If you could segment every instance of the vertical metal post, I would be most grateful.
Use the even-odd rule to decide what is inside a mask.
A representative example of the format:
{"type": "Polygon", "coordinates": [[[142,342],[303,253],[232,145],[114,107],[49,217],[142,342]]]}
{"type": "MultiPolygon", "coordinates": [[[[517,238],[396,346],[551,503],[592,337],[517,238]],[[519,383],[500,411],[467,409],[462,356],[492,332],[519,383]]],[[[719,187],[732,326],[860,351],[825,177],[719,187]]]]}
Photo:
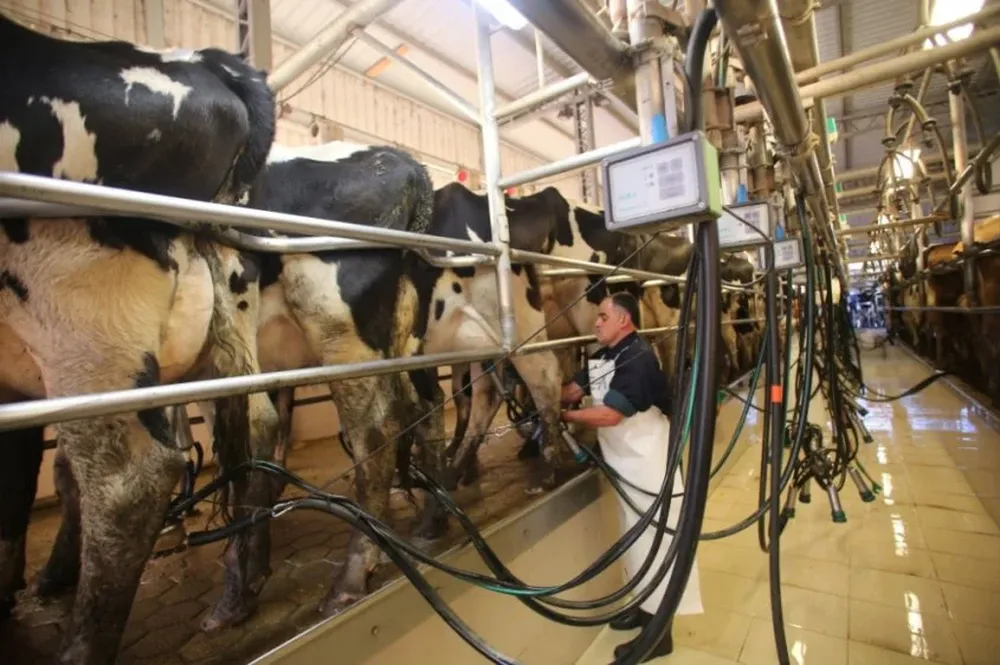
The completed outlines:
{"type": "MultiPolygon", "coordinates": [[[[594,108],[593,99],[589,97],[584,100],[574,104],[574,129],[577,154],[582,154],[596,148],[594,121],[594,108]]],[[[597,168],[588,168],[581,173],[581,192],[582,200],[591,204],[600,205],[599,193],[597,168]]]]}
{"type": "MultiPolygon", "coordinates": [[[[949,106],[953,137],[953,150],[956,173],[961,173],[966,167],[968,160],[968,150],[965,107],[958,81],[949,94],[949,106]]],[[[972,248],[974,240],[974,211],[972,185],[970,181],[966,181],[959,193],[962,215],[960,222],[961,239],[964,249],[972,248]]],[[[975,259],[967,256],[963,265],[964,283],[964,290],[971,307],[979,306],[976,285],[975,259]]],[[[955,68],[949,68],[950,72],[954,72],[955,68]]]]}
{"type": "Polygon", "coordinates": [[[270,0],[237,0],[237,44],[239,53],[252,64],[256,67],[265,71],[270,71],[272,66],[270,0]]]}
{"type": "Polygon", "coordinates": [[[151,48],[161,49],[166,47],[165,32],[164,11],[163,0],[145,0],[144,5],[146,30],[147,36],[147,43],[151,48]]]}
{"type": "Polygon", "coordinates": [[[538,83],[538,88],[541,89],[545,87],[545,77],[544,50],[540,32],[536,27],[534,30],[534,39],[536,55],[536,63],[538,83]]]}
{"type": "Polygon", "coordinates": [[[487,15],[478,8],[476,3],[472,3],[476,30],[476,35],[481,133],[483,152],[483,171],[485,176],[493,242],[498,246],[501,252],[496,264],[496,273],[501,331],[502,347],[505,352],[511,351],[515,343],[515,326],[511,294],[511,260],[509,238],[509,229],[503,192],[500,187],[501,163],[499,134],[495,113],[495,91],[490,32],[487,15]]]}
{"type": "MultiPolygon", "coordinates": [[[[664,141],[668,138],[664,103],[661,62],[655,49],[647,49],[641,53],[635,71],[635,79],[640,136],[643,146],[664,141]]],[[[654,15],[647,15],[645,4],[648,0],[627,0],[626,4],[630,42],[633,47],[637,47],[643,43],[663,37],[663,26],[654,15]]],[[[700,90],[700,81],[695,83],[695,89],[700,90]]]]}

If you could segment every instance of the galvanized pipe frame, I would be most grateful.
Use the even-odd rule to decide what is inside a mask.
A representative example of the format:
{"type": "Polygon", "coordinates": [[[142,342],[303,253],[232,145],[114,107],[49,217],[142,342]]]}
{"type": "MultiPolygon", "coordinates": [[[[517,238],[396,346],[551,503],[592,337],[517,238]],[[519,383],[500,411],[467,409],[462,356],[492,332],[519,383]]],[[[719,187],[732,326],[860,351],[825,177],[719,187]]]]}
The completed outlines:
{"type": "Polygon", "coordinates": [[[936,35],[945,34],[953,28],[970,23],[979,24],[1000,14],[1000,5],[991,4],[975,14],[937,26],[922,27],[911,33],[862,49],[855,50],[839,58],[818,64],[796,74],[796,83],[807,84],[817,81],[823,76],[844,70],[869,61],[873,59],[905,49],[910,46],[922,43],[926,39],[931,38],[936,35]]]}
{"type": "MultiPolygon", "coordinates": [[[[796,176],[806,192],[818,234],[822,238],[842,288],[849,288],[849,279],[833,229],[821,170],[815,149],[818,139],[811,131],[794,76],[785,36],[775,0],[716,0],[716,9],[723,27],[737,48],[742,63],[754,83],[761,101],[757,103],[762,109],[766,106],[776,135],[788,154],[796,176]]],[[[734,117],[735,122],[745,122],[754,118],[740,118],[739,111],[753,104],[737,107],[734,117]]]]}
{"type": "MultiPolygon", "coordinates": [[[[967,39],[931,49],[918,51],[851,71],[847,73],[814,82],[800,87],[792,86],[804,102],[841,96],[891,80],[897,77],[918,71],[981,51],[986,51],[1000,43],[1000,26],[993,26],[975,32],[967,39]]],[[[759,102],[753,102],[737,107],[735,117],[737,122],[748,122],[759,119],[764,114],[764,106],[759,102]]]]}
{"type": "MultiPolygon", "coordinates": [[[[184,382],[158,386],[45,398],[0,406],[0,431],[5,431],[141,410],[198,402],[249,393],[260,393],[295,387],[444,366],[501,359],[509,355],[502,348],[411,356],[404,358],[388,359],[184,382]]],[[[593,335],[525,344],[518,348],[518,354],[531,354],[593,341],[593,335]]],[[[679,325],[639,331],[645,336],[679,331],[679,325]]],[[[724,324],[756,322],[763,319],[739,319],[724,324]]]]}
{"type": "MultiPolygon", "coordinates": [[[[779,0],[778,4],[779,12],[786,37],[793,71],[797,74],[819,64],[819,50],[815,18],[815,9],[818,5],[812,0],[779,0]]],[[[833,224],[839,220],[840,212],[835,185],[836,179],[826,126],[828,120],[824,101],[820,99],[812,107],[812,131],[819,139],[819,165],[828,203],[832,206],[831,210],[833,224]]]]}

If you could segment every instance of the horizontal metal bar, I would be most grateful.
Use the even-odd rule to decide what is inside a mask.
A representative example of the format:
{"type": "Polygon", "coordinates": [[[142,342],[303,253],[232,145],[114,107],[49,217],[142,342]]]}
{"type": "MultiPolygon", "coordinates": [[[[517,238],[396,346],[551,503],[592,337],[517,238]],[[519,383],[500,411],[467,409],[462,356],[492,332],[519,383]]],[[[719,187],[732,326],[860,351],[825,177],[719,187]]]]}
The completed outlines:
{"type": "Polygon", "coordinates": [[[509,176],[500,179],[499,184],[501,188],[515,187],[553,176],[563,174],[576,169],[580,169],[598,163],[606,157],[614,155],[620,152],[641,145],[641,140],[638,136],[631,139],[583,153],[545,165],[537,167],[509,176]]]}
{"type": "Polygon", "coordinates": [[[582,72],[535,91],[496,109],[495,118],[500,122],[513,116],[531,109],[535,106],[543,105],[589,83],[595,82],[588,72],[582,72]]]}
{"type": "Polygon", "coordinates": [[[628,275],[645,279],[662,279],[675,284],[681,284],[685,282],[684,278],[645,271],[626,268],[617,268],[612,265],[601,264],[569,258],[553,256],[524,250],[512,249],[511,254],[512,260],[540,264],[566,266],[600,274],[628,275]]]}
{"type": "Polygon", "coordinates": [[[363,31],[358,34],[360,39],[387,58],[404,68],[421,80],[436,93],[447,101],[468,119],[478,126],[481,122],[479,110],[451,89],[425,71],[408,59],[397,53],[372,35],[363,31]]]}
{"type": "Polygon", "coordinates": [[[891,261],[900,258],[900,254],[890,254],[886,255],[874,255],[858,257],[847,256],[847,264],[881,261],[891,261]]]}
{"type": "Polygon", "coordinates": [[[892,229],[905,228],[916,226],[920,226],[933,223],[937,221],[945,221],[948,217],[944,215],[936,214],[930,216],[901,221],[847,228],[835,231],[837,236],[844,236],[860,234],[892,229]]]}
{"type": "Polygon", "coordinates": [[[908,307],[896,307],[887,305],[883,308],[887,310],[904,311],[930,311],[956,313],[973,315],[976,314],[983,314],[1000,313],[1000,306],[985,306],[969,308],[970,307],[950,306],[930,306],[908,307]]]}
{"type": "MultiPolygon", "coordinates": [[[[519,354],[528,354],[549,351],[564,347],[595,343],[598,339],[593,334],[583,336],[577,336],[542,342],[530,343],[525,345],[519,349],[519,354]]],[[[680,330],[680,326],[668,326],[648,329],[640,329],[636,331],[640,336],[653,336],[670,333],[675,333],[680,330]]],[[[762,322],[765,318],[748,318],[721,322],[721,325],[732,325],[745,323],[762,322]]],[[[695,327],[693,321],[689,324],[688,329],[695,327]]]]}
{"type": "MultiPolygon", "coordinates": [[[[203,224],[186,220],[163,220],[206,235],[220,242],[244,251],[287,254],[312,252],[395,248],[395,245],[325,236],[318,236],[303,238],[277,238],[251,235],[231,228],[206,228],[203,224]]],[[[55,218],[92,216],[96,215],[113,216],[129,214],[116,211],[105,211],[100,209],[7,198],[0,198],[0,218],[11,217],[55,218]]],[[[495,258],[481,255],[441,256],[432,255],[427,249],[416,249],[417,253],[429,264],[439,268],[448,269],[491,265],[495,264],[495,258]]]]}
{"type": "Polygon", "coordinates": [[[162,195],[18,173],[0,173],[0,196],[112,210],[166,220],[172,223],[197,221],[226,225],[265,229],[288,233],[298,233],[314,236],[324,235],[410,247],[459,251],[495,256],[499,254],[499,248],[495,244],[468,241],[337,221],[333,221],[162,195]]]}
{"type": "Polygon", "coordinates": [[[0,406],[0,431],[10,430],[80,419],[214,399],[242,394],[264,392],[303,385],[312,385],[361,377],[389,374],[445,365],[450,365],[497,359],[505,355],[500,348],[426,355],[266,373],[245,376],[227,377],[143,388],[43,399],[0,406]]]}
{"type": "Polygon", "coordinates": [[[1000,11],[1000,5],[991,5],[978,13],[937,26],[925,27],[891,40],[879,43],[867,48],[856,50],[845,56],[819,64],[796,74],[796,81],[801,84],[812,82],[827,74],[847,69],[881,56],[896,52],[923,41],[938,34],[943,34],[955,27],[991,18],[1000,11]]]}
{"type": "MultiPolygon", "coordinates": [[[[849,72],[811,83],[798,89],[804,103],[807,98],[826,99],[838,97],[882,83],[915,71],[921,71],[938,64],[970,55],[977,51],[984,51],[1000,42],[1000,26],[977,31],[966,39],[933,49],[917,51],[860,68],[849,72]]],[[[735,108],[734,122],[744,123],[762,119],[765,110],[760,102],[752,102],[735,108]]]]}

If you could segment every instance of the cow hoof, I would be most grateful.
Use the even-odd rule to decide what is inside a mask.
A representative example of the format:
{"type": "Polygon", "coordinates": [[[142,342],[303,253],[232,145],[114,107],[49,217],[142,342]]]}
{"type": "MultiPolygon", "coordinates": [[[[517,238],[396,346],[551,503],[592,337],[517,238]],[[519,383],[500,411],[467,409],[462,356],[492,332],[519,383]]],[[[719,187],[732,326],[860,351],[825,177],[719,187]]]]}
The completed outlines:
{"type": "Polygon", "coordinates": [[[224,595],[210,613],[201,621],[201,631],[208,633],[213,633],[225,628],[238,625],[250,617],[256,608],[256,596],[252,597],[248,600],[237,599],[229,600],[224,595]]]}
{"type": "Polygon", "coordinates": [[[250,581],[247,586],[255,596],[260,594],[260,593],[273,572],[269,564],[260,564],[251,559],[248,565],[248,572],[247,576],[250,581]]]}

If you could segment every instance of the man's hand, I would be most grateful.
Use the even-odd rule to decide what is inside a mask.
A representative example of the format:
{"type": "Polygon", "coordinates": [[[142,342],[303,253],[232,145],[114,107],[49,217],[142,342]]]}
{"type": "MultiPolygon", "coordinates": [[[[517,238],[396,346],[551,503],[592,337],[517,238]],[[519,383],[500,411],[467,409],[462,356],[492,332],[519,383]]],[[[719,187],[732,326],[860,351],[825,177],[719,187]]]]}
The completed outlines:
{"type": "Polygon", "coordinates": [[[584,398],[585,394],[582,388],[575,382],[572,381],[571,382],[562,386],[561,393],[561,402],[565,404],[575,404],[580,402],[584,398]]]}
{"type": "Polygon", "coordinates": [[[564,422],[571,423],[575,422],[593,428],[612,427],[617,425],[623,420],[624,416],[619,411],[604,405],[600,405],[577,410],[565,410],[561,412],[561,418],[564,422]]]}

